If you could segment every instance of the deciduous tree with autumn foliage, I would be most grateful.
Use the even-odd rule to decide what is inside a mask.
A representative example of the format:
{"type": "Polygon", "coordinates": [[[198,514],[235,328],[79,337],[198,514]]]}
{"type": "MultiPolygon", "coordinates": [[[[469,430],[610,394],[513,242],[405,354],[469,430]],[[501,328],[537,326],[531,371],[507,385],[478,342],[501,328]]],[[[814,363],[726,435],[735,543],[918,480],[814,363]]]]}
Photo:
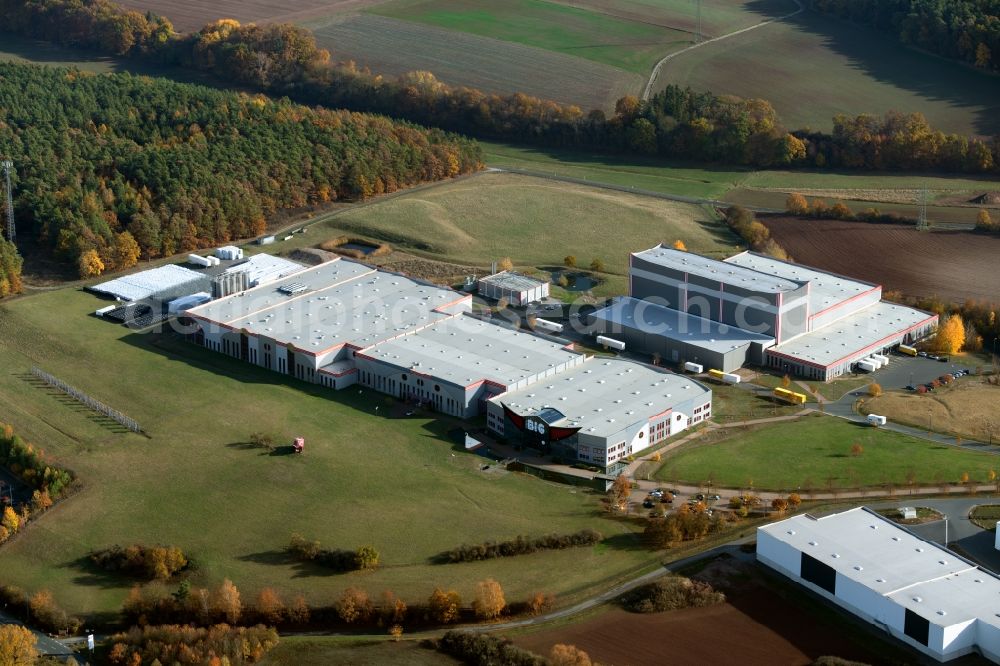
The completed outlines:
{"type": "Polygon", "coordinates": [[[961,315],[956,313],[948,316],[939,327],[935,339],[935,348],[939,351],[951,354],[959,352],[966,340],[966,335],[965,326],[961,315]]]}

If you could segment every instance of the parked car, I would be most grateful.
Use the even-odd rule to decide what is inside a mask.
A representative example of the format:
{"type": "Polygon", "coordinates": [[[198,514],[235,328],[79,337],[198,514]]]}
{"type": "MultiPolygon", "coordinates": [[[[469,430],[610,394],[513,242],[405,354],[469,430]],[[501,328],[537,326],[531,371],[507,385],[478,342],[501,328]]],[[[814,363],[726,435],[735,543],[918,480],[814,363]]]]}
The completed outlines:
{"type": "Polygon", "coordinates": [[[646,498],[643,503],[643,507],[646,508],[653,508],[654,504],[652,500],[650,498],[646,498]]]}
{"type": "Polygon", "coordinates": [[[918,357],[921,357],[926,358],[929,356],[927,352],[921,351],[919,352],[918,353],[918,357]]]}
{"type": "Polygon", "coordinates": [[[705,495],[701,493],[699,493],[694,496],[697,501],[704,501],[705,499],[705,495]]]}
{"type": "Polygon", "coordinates": [[[915,386],[911,384],[912,385],[907,385],[905,388],[905,390],[911,391],[915,391],[916,389],[916,387],[915,386]]]}
{"type": "Polygon", "coordinates": [[[668,504],[673,502],[673,495],[669,493],[664,493],[660,498],[660,502],[663,503],[668,504]]]}
{"type": "Polygon", "coordinates": [[[707,499],[713,501],[717,501],[721,500],[721,496],[718,494],[711,494],[706,496],[707,499]]]}
{"type": "Polygon", "coordinates": [[[949,362],[949,357],[945,356],[940,356],[935,359],[940,362],[945,363],[949,362]]]}
{"type": "Polygon", "coordinates": [[[664,494],[663,490],[658,488],[653,490],[648,494],[651,495],[649,496],[658,498],[664,494]]]}

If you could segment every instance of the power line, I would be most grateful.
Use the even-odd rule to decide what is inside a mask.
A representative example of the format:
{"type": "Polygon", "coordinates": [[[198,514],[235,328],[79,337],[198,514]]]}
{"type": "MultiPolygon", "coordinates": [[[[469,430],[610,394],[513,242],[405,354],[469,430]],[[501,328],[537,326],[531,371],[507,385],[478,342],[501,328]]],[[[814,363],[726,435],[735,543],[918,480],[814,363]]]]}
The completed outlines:
{"type": "Polygon", "coordinates": [[[926,188],[920,189],[918,216],[916,227],[917,231],[930,231],[930,226],[927,215],[927,211],[928,193],[926,188]]]}

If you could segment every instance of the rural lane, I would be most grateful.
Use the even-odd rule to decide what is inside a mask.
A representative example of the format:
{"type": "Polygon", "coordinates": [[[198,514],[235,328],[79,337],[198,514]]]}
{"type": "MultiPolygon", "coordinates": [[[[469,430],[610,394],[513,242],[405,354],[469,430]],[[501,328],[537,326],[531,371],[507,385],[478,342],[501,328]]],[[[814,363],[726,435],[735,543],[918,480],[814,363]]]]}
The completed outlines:
{"type": "Polygon", "coordinates": [[[657,62],[653,69],[642,94],[642,100],[648,100],[653,86],[663,65],[670,60],[695,49],[739,35],[773,23],[793,17],[804,11],[804,7],[799,0],[792,0],[798,6],[797,10],[786,15],[766,20],[756,24],[716,37],[703,41],[667,55],[657,62]]]}

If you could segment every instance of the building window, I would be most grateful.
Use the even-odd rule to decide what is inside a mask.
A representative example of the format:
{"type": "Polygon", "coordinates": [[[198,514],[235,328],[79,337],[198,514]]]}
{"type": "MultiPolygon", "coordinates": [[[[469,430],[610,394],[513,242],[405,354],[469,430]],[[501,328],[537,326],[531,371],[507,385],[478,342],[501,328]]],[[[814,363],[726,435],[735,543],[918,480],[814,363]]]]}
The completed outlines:
{"type": "Polygon", "coordinates": [[[644,438],[644,432],[642,431],[640,431],[638,435],[638,436],[640,439],[644,438]]]}
{"type": "Polygon", "coordinates": [[[401,377],[401,381],[405,382],[408,378],[406,374],[402,374],[401,377]]]}
{"type": "Polygon", "coordinates": [[[441,389],[439,384],[435,384],[434,386],[434,390],[438,393],[441,389]]]}

